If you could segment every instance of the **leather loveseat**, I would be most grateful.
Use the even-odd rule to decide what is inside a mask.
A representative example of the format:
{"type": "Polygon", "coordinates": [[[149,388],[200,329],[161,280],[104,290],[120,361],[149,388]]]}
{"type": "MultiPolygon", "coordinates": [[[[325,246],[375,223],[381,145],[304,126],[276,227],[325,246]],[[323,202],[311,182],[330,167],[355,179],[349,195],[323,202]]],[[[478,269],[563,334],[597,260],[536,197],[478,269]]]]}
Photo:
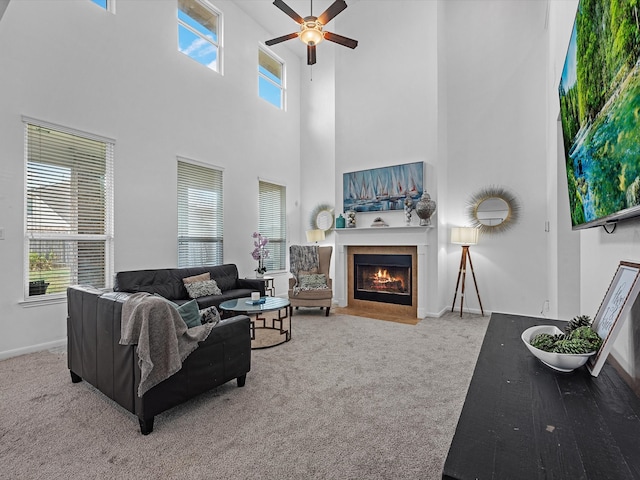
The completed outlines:
{"type": "Polygon", "coordinates": [[[184,361],[179,371],[144,393],[141,398],[137,394],[141,374],[135,345],[120,345],[122,305],[133,292],[159,293],[177,303],[185,303],[189,298],[181,298],[179,279],[210,270],[212,278],[220,279],[219,284],[223,292],[222,299],[203,298],[201,308],[218,304],[225,299],[247,296],[257,290],[264,294],[264,282],[238,279],[236,265],[224,265],[218,267],[154,270],[118,273],[116,279],[116,291],[106,293],[93,287],[73,286],[67,289],[68,308],[67,333],[68,366],[73,383],[85,380],[124,408],[138,417],[141,431],[145,435],[153,431],[154,416],[235,378],[239,387],[245,386],[246,375],[250,370],[251,348],[250,319],[244,315],[223,319],[212,329],[210,334],[184,361]]]}

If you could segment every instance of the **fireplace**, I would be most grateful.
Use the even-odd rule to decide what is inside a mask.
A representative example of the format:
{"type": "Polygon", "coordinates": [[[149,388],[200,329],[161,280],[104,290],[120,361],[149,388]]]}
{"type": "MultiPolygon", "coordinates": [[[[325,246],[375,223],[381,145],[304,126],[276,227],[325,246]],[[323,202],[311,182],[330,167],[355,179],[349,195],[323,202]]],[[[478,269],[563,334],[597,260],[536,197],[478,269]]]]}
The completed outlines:
{"type": "Polygon", "coordinates": [[[345,285],[348,306],[354,308],[362,310],[374,310],[381,313],[415,318],[417,314],[418,292],[418,255],[416,246],[358,246],[347,246],[345,266],[345,285]]]}
{"type": "Polygon", "coordinates": [[[354,266],[353,284],[354,299],[364,300],[401,305],[412,305],[412,255],[380,254],[356,254],[353,256],[354,266]]]}

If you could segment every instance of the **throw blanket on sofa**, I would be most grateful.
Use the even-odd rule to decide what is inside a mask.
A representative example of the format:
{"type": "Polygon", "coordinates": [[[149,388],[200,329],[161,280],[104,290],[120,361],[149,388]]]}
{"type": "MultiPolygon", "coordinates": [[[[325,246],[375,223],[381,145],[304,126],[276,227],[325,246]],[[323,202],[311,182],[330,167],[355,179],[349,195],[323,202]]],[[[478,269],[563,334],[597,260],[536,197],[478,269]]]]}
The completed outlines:
{"type": "Polygon", "coordinates": [[[308,272],[315,271],[316,273],[319,266],[319,251],[317,245],[306,246],[296,245],[290,245],[290,271],[293,275],[296,282],[293,288],[294,295],[298,294],[300,290],[299,283],[299,272],[308,272]]]}
{"type": "Polygon", "coordinates": [[[144,393],[181,369],[183,361],[198,347],[198,343],[205,340],[210,333],[214,325],[210,323],[189,329],[176,309],[162,298],[144,292],[133,294],[123,303],[121,321],[121,338],[119,343],[123,345],[137,345],[136,351],[141,372],[141,378],[137,394],[141,398],[144,393]]]}

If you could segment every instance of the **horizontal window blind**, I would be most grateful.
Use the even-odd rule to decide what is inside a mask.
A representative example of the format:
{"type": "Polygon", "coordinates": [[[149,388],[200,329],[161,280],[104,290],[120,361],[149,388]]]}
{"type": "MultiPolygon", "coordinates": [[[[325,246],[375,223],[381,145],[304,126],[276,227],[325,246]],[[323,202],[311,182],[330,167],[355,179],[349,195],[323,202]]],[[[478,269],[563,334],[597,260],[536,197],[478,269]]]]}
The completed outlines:
{"type": "Polygon", "coordinates": [[[282,270],[286,270],[286,187],[260,180],[259,183],[259,233],[268,238],[267,250],[269,251],[269,258],[265,260],[266,271],[282,270]]]}
{"type": "Polygon", "coordinates": [[[56,130],[47,126],[25,123],[26,179],[26,237],[28,255],[27,296],[61,293],[65,292],[67,286],[75,284],[86,284],[101,288],[110,286],[112,268],[113,204],[113,143],[85,137],[62,129],[56,130]]]}
{"type": "Polygon", "coordinates": [[[216,169],[198,165],[182,160],[178,160],[178,266],[183,267],[209,265],[221,265],[223,261],[223,184],[222,171],[216,169]]]}

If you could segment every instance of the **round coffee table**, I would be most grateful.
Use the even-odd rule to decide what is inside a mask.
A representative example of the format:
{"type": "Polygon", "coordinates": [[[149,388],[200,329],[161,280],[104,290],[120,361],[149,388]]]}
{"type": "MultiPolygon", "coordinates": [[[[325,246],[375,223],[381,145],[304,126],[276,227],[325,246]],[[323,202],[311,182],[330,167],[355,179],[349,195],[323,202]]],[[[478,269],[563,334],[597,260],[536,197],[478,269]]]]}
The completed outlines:
{"type": "Polygon", "coordinates": [[[284,343],[290,341],[291,337],[291,320],[288,310],[290,303],[288,299],[283,298],[266,296],[261,298],[259,303],[255,303],[248,297],[230,300],[222,302],[219,306],[221,310],[236,314],[245,314],[252,317],[251,324],[251,349],[259,349],[273,347],[284,343]],[[274,315],[264,316],[268,312],[275,312],[274,315]],[[257,322],[262,322],[261,325],[256,325],[257,322]]]}

